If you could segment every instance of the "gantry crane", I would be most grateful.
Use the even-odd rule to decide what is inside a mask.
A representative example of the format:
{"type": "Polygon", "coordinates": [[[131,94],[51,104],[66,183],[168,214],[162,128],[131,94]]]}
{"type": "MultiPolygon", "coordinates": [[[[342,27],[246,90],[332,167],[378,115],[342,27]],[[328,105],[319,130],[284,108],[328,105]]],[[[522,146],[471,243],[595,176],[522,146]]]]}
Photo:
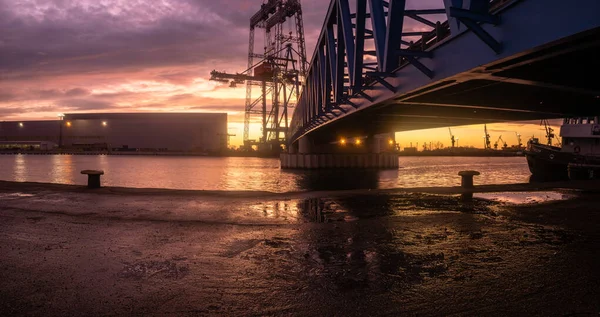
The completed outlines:
{"type": "Polygon", "coordinates": [[[307,65],[301,6],[299,0],[267,0],[261,7],[250,19],[249,49],[248,56],[248,67],[243,73],[231,74],[215,71],[211,72],[211,79],[224,82],[230,81],[230,87],[235,87],[239,84],[246,83],[246,96],[243,139],[244,143],[244,148],[248,149],[255,145],[260,149],[275,150],[286,143],[288,131],[288,109],[292,107],[299,97],[302,82],[306,73],[307,65]],[[260,116],[261,126],[261,138],[257,141],[249,140],[250,125],[256,115],[260,116]],[[264,29],[264,51],[261,55],[254,53],[255,28],[264,29]],[[255,86],[260,86],[261,92],[259,97],[253,100],[252,91],[255,86]],[[285,35],[283,31],[285,25],[289,26],[289,32],[285,35]],[[255,109],[257,105],[262,105],[261,109],[255,109]],[[261,59],[255,64],[255,58],[261,59]]]}
{"type": "Polygon", "coordinates": [[[455,146],[456,141],[455,137],[452,133],[450,128],[448,128],[449,130],[450,135],[451,139],[452,148],[456,147],[455,146]]]}
{"type": "Polygon", "coordinates": [[[490,135],[488,133],[486,124],[484,124],[484,134],[485,132],[484,139],[484,149],[489,149],[491,148],[490,143],[490,135]]]}

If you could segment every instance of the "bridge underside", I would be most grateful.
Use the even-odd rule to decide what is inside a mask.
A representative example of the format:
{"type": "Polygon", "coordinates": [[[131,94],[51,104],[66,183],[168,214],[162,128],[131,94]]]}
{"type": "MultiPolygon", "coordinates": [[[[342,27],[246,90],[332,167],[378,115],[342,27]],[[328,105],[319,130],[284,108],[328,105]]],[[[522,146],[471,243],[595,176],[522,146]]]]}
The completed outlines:
{"type": "Polygon", "coordinates": [[[600,112],[600,87],[598,79],[600,72],[600,27],[520,54],[514,55],[431,84],[420,89],[402,95],[383,103],[359,110],[361,114],[338,118],[309,133],[312,139],[322,143],[330,142],[341,137],[354,137],[383,133],[462,125],[541,119],[560,118],[567,116],[596,115],[600,112]]]}

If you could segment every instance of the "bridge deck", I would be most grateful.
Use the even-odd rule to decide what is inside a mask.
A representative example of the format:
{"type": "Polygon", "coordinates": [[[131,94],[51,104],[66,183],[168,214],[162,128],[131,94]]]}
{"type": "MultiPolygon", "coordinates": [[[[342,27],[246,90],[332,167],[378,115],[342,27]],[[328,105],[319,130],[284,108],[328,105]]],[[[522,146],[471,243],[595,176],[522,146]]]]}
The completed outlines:
{"type": "MultiPolygon", "coordinates": [[[[582,0],[575,6],[558,1],[522,0],[518,1],[503,1],[503,6],[492,13],[501,20],[498,25],[481,23],[481,29],[501,44],[501,50],[497,53],[473,31],[464,27],[460,31],[424,48],[432,55],[418,58],[419,63],[401,63],[399,68],[379,79],[377,83],[357,92],[353,89],[347,62],[343,64],[344,90],[348,92],[345,99],[336,95],[334,81],[328,72],[333,64],[325,58],[313,58],[311,69],[320,73],[308,77],[307,84],[294,115],[292,142],[309,133],[319,142],[329,142],[340,135],[354,136],[448,126],[561,117],[572,115],[594,115],[600,105],[600,86],[588,79],[590,74],[599,74],[600,62],[597,56],[600,49],[600,2],[593,0],[582,0]],[[421,65],[432,71],[431,78],[424,73],[421,65]],[[322,95],[332,95],[332,106],[322,95]]],[[[325,43],[319,42],[315,56],[320,52],[334,54],[325,43]]],[[[350,57],[344,49],[336,47],[338,55],[350,57]]],[[[340,12],[340,18],[324,25],[330,28],[343,17],[340,12]]],[[[336,15],[331,6],[328,15],[336,15]]],[[[364,76],[372,82],[374,77],[364,76]]]]}

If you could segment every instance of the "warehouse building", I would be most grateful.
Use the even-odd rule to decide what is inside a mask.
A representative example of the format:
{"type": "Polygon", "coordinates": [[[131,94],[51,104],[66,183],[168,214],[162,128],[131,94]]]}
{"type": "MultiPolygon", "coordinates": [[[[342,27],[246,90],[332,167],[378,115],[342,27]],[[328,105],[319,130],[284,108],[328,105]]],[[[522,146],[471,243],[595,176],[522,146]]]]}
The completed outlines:
{"type": "Polygon", "coordinates": [[[61,120],[45,121],[26,121],[0,122],[0,148],[15,147],[21,148],[30,147],[36,144],[45,148],[52,148],[52,144],[67,149],[91,150],[134,151],[181,151],[218,152],[227,148],[227,113],[92,113],[90,114],[65,114],[61,120]]]}

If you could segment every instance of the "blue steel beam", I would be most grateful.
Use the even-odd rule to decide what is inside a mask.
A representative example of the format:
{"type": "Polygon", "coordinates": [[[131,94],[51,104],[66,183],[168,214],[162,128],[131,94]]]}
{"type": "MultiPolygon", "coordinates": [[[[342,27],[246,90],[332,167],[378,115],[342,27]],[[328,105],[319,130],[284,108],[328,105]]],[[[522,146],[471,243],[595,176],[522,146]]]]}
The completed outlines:
{"type": "Polygon", "coordinates": [[[316,68],[312,68],[310,72],[310,76],[311,88],[310,100],[312,104],[311,110],[311,121],[315,121],[314,120],[318,113],[318,108],[319,106],[316,101],[317,89],[317,81],[315,80],[316,68]]]}
{"type": "Polygon", "coordinates": [[[317,65],[318,63],[319,67],[316,67],[314,71],[315,73],[314,78],[315,76],[316,86],[315,97],[318,109],[317,114],[318,117],[320,117],[324,114],[323,93],[322,95],[323,87],[323,82],[321,77],[321,73],[320,71],[321,69],[319,60],[317,60],[317,65]]]}
{"type": "MultiPolygon", "coordinates": [[[[336,41],[334,36],[333,25],[327,25],[327,55],[329,67],[329,72],[331,75],[331,80],[332,86],[337,88],[337,56],[335,44],[336,41]]],[[[336,93],[336,89],[335,88],[331,90],[335,96],[336,93]]],[[[336,103],[338,99],[334,98],[334,103],[336,103]]]]}
{"type": "Polygon", "coordinates": [[[390,0],[387,25],[385,47],[384,61],[382,70],[386,72],[390,72],[399,67],[399,63],[398,49],[400,49],[400,44],[404,20],[405,0],[390,0]]]}
{"type": "Polygon", "coordinates": [[[335,91],[335,100],[337,104],[342,104],[344,99],[344,84],[345,62],[345,53],[344,49],[345,45],[345,39],[343,35],[342,18],[338,10],[337,15],[337,43],[336,48],[337,56],[336,63],[337,61],[336,70],[336,79],[334,91],[335,91]]]}
{"type": "Polygon", "coordinates": [[[356,7],[356,30],[354,60],[353,58],[354,68],[354,77],[352,81],[353,84],[352,89],[352,93],[360,92],[363,82],[362,77],[364,61],[363,62],[364,50],[365,33],[366,15],[366,0],[357,0],[356,7]]]}
{"type": "Polygon", "coordinates": [[[463,9],[463,0],[452,0],[452,7],[449,8],[449,16],[455,18],[461,23],[465,25],[469,29],[496,53],[500,53],[502,49],[502,45],[492,36],[486,31],[483,28],[479,23],[487,23],[495,25],[500,24],[500,18],[489,13],[490,4],[489,0],[471,0],[469,9],[463,9]]]}
{"type": "Polygon", "coordinates": [[[385,52],[386,30],[386,25],[384,13],[383,2],[382,0],[369,0],[369,7],[371,14],[371,18],[375,48],[375,53],[377,57],[378,66],[380,70],[384,69],[385,52]]]}
{"type": "Polygon", "coordinates": [[[342,33],[339,32],[340,28],[338,27],[338,53],[345,48],[345,54],[348,62],[347,65],[350,82],[350,86],[354,86],[354,71],[355,51],[353,28],[350,16],[350,10],[348,0],[338,0],[338,22],[341,29],[342,33]],[[340,39],[343,38],[344,45],[340,45],[340,39]],[[343,32],[343,36],[339,35],[342,34],[343,32]]]}
{"type": "Polygon", "coordinates": [[[325,48],[324,43],[320,43],[317,47],[319,52],[318,59],[319,70],[320,80],[321,85],[320,86],[320,93],[322,102],[322,106],[324,109],[324,113],[330,112],[330,102],[328,94],[327,95],[328,90],[328,86],[330,86],[330,81],[328,81],[327,65],[327,61],[325,55],[325,48]]]}

